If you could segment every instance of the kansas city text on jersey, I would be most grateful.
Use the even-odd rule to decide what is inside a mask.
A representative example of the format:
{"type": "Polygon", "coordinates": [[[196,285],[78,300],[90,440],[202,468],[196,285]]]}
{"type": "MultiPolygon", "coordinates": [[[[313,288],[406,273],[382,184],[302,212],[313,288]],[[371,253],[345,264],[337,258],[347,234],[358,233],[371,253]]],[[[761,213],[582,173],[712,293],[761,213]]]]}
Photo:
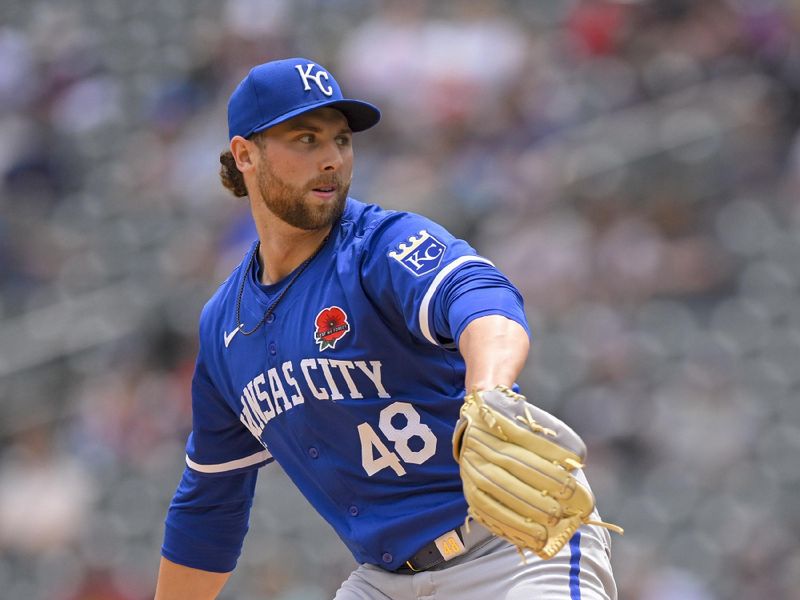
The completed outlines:
{"type": "Polygon", "coordinates": [[[383,385],[381,371],[382,361],[356,361],[315,358],[305,358],[300,361],[298,370],[291,360],[284,362],[280,368],[274,367],[257,375],[244,386],[240,398],[241,409],[240,420],[255,437],[259,439],[267,423],[277,416],[305,402],[306,397],[334,401],[367,397],[392,398],[383,385]]]}

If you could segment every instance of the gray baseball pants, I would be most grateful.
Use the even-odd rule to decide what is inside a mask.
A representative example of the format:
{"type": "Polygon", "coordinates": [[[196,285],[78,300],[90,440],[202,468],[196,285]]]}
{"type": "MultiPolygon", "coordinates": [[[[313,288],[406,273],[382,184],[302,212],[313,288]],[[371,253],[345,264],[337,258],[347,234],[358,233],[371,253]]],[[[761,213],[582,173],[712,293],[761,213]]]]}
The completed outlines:
{"type": "Polygon", "coordinates": [[[342,585],[335,596],[335,600],[597,600],[617,600],[617,593],[610,562],[610,543],[608,531],[596,526],[583,526],[554,558],[543,560],[526,551],[527,562],[523,563],[517,549],[473,522],[470,526],[470,533],[465,533],[465,544],[469,549],[466,553],[427,571],[411,574],[392,573],[373,565],[361,564],[342,585]]]}

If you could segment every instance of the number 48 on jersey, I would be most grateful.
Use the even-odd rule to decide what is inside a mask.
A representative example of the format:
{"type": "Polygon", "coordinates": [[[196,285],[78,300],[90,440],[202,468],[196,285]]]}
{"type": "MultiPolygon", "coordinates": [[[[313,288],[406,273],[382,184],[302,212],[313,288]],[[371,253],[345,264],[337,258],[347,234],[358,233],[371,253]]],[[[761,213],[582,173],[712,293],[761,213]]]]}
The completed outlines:
{"type": "Polygon", "coordinates": [[[373,427],[366,422],[357,426],[361,444],[362,466],[369,477],[386,468],[390,468],[399,476],[406,475],[406,470],[401,463],[422,464],[436,453],[437,440],[430,427],[422,423],[419,414],[411,404],[406,402],[395,402],[380,411],[379,428],[387,440],[393,444],[394,451],[390,450],[373,427]],[[414,437],[421,438],[422,444],[418,450],[412,450],[408,443],[414,437]],[[406,422],[402,427],[396,427],[392,422],[396,415],[404,415],[406,422]]]}

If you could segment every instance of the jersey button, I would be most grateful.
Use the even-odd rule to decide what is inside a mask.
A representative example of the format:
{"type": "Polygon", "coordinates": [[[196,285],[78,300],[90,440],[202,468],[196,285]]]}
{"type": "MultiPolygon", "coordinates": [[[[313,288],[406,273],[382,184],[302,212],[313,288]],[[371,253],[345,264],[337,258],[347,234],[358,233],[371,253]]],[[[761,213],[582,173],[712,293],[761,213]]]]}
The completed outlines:
{"type": "Polygon", "coordinates": [[[315,447],[309,447],[308,452],[309,456],[313,459],[317,459],[319,455],[319,450],[315,447]]]}
{"type": "Polygon", "coordinates": [[[382,555],[382,561],[387,564],[392,562],[393,558],[393,557],[390,553],[386,552],[382,555]]]}
{"type": "Polygon", "coordinates": [[[357,506],[353,505],[349,507],[349,514],[354,517],[358,515],[359,514],[359,510],[357,506]]]}
{"type": "Polygon", "coordinates": [[[269,347],[269,351],[271,355],[275,355],[277,352],[277,347],[275,343],[276,342],[270,342],[269,347]]]}
{"type": "Polygon", "coordinates": [[[275,317],[274,313],[270,313],[267,317],[266,319],[266,323],[269,323],[267,324],[274,322],[275,318],[275,317]]]}

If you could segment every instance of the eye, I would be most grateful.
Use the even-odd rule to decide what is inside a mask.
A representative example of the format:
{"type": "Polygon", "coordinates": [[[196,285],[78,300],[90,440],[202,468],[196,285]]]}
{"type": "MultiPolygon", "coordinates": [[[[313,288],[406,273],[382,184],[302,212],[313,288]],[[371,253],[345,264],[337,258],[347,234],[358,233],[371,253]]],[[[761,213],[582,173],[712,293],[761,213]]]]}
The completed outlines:
{"type": "Polygon", "coordinates": [[[336,137],[336,143],[340,146],[349,146],[351,142],[351,136],[349,135],[341,135],[336,137]]]}
{"type": "Polygon", "coordinates": [[[313,134],[309,133],[305,134],[304,134],[297,138],[299,142],[306,144],[310,144],[314,142],[315,138],[313,134]]]}

